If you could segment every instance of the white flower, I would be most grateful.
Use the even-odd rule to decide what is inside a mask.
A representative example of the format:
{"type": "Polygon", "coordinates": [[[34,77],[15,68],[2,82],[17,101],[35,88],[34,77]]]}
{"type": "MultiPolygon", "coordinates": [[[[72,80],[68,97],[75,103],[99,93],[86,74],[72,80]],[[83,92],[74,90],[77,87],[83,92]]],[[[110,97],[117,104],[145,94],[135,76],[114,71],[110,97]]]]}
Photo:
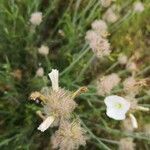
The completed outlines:
{"type": "Polygon", "coordinates": [[[33,25],[37,26],[38,25],[42,22],[42,13],[40,12],[35,12],[31,14],[30,21],[33,25]]]}
{"type": "Polygon", "coordinates": [[[49,50],[48,46],[42,45],[38,50],[39,54],[44,55],[45,56],[49,54],[49,50]]]}
{"type": "Polygon", "coordinates": [[[106,97],[104,101],[107,107],[107,111],[106,113],[109,117],[114,119],[117,120],[124,120],[126,116],[125,115],[127,111],[128,111],[130,107],[130,103],[128,101],[121,97],[116,95],[114,95],[106,97]]]}
{"type": "Polygon", "coordinates": [[[134,11],[138,13],[139,11],[139,13],[143,11],[144,11],[144,7],[142,2],[138,2],[134,3],[134,11]]]}
{"type": "Polygon", "coordinates": [[[52,88],[54,91],[58,91],[59,87],[58,79],[59,81],[58,77],[59,79],[59,71],[56,69],[52,69],[51,73],[48,74],[51,80],[52,84],[52,88]]]}
{"type": "Polygon", "coordinates": [[[43,132],[49,128],[50,126],[54,121],[54,117],[52,116],[47,117],[43,122],[42,122],[38,128],[38,131],[39,129],[42,133],[43,132]]]}
{"type": "Polygon", "coordinates": [[[39,67],[36,72],[36,74],[38,77],[42,77],[44,74],[44,69],[41,67],[39,67]]]}
{"type": "Polygon", "coordinates": [[[133,114],[129,114],[129,118],[130,117],[133,128],[136,128],[134,129],[138,128],[138,124],[136,119],[134,115],[133,114]]]}

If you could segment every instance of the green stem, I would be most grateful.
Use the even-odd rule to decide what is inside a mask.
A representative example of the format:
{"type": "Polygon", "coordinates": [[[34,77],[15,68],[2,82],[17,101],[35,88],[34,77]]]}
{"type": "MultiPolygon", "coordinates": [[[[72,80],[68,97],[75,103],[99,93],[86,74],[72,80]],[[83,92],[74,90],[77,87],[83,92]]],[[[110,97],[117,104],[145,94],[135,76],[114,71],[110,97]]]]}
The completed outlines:
{"type": "Polygon", "coordinates": [[[105,73],[106,74],[116,67],[116,66],[120,63],[116,62],[106,70],[105,73]]]}
{"type": "Polygon", "coordinates": [[[77,19],[77,14],[80,4],[82,1],[81,0],[77,0],[76,2],[75,11],[73,19],[73,23],[74,25],[77,19]]]}
{"type": "Polygon", "coordinates": [[[49,59],[47,55],[46,54],[45,58],[48,68],[49,71],[51,68],[51,64],[49,59]]]}
{"type": "Polygon", "coordinates": [[[150,70],[150,65],[144,69],[137,74],[136,76],[137,76],[141,75],[150,70]]]}
{"type": "Polygon", "coordinates": [[[83,121],[81,121],[81,123],[83,126],[91,136],[94,140],[95,139],[100,145],[102,149],[103,148],[105,150],[112,150],[108,147],[102,142],[101,141],[98,137],[94,135],[92,131],[87,127],[83,121]]]}
{"type": "Polygon", "coordinates": [[[79,75],[75,81],[76,82],[78,82],[82,76],[83,76],[85,72],[88,68],[92,62],[95,58],[95,56],[94,54],[91,58],[86,64],[81,71],[79,75]]]}
{"type": "Polygon", "coordinates": [[[60,73],[60,76],[64,75],[65,73],[70,71],[77,62],[90,50],[89,46],[85,51],[84,48],[85,50],[85,46],[82,51],[83,51],[76,60],[73,61],[64,71],[60,73]]]}

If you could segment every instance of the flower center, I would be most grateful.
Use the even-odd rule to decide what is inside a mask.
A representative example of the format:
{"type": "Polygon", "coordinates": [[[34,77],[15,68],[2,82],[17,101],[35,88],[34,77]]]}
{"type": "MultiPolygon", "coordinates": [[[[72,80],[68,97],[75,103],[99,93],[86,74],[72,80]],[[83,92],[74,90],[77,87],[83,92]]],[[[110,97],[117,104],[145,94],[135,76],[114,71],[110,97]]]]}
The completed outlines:
{"type": "Polygon", "coordinates": [[[117,109],[122,109],[123,105],[120,103],[116,103],[115,106],[117,109]]]}

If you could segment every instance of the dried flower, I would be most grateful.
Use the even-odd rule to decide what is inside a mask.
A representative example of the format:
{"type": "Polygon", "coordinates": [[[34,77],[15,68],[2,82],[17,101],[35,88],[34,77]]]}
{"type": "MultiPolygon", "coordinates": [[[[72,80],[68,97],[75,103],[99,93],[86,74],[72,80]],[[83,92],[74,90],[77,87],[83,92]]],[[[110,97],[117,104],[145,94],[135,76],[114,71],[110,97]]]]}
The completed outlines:
{"type": "Polygon", "coordinates": [[[97,89],[97,93],[100,95],[103,95],[110,94],[111,90],[116,86],[118,85],[121,79],[120,78],[117,74],[113,73],[112,74],[105,76],[100,80],[97,80],[96,85],[97,89]]]}
{"type": "Polygon", "coordinates": [[[90,46],[90,47],[94,53],[97,57],[101,57],[106,56],[110,54],[110,45],[108,41],[108,40],[103,38],[94,31],[93,30],[89,30],[86,34],[85,40],[86,39],[90,46]]]}
{"type": "Polygon", "coordinates": [[[41,67],[39,67],[36,72],[36,76],[41,77],[44,75],[44,69],[41,67]]]}
{"type": "Polygon", "coordinates": [[[103,19],[110,23],[113,23],[117,21],[118,20],[118,16],[117,15],[112,8],[111,8],[107,9],[107,10],[103,16],[103,19]]]}
{"type": "Polygon", "coordinates": [[[43,45],[38,49],[39,54],[44,55],[45,56],[49,54],[49,48],[47,46],[43,45]]]}
{"type": "Polygon", "coordinates": [[[113,0],[100,0],[102,6],[105,7],[109,7],[112,1],[113,0]]]}
{"type": "Polygon", "coordinates": [[[131,76],[131,77],[126,78],[123,83],[124,92],[132,97],[133,97],[137,94],[138,94],[142,86],[146,85],[145,80],[141,79],[138,80],[131,76]]]}
{"type": "Polygon", "coordinates": [[[107,37],[108,34],[107,29],[107,25],[105,21],[101,20],[95,20],[91,25],[93,30],[97,33],[103,37],[107,37]]]}
{"type": "Polygon", "coordinates": [[[144,11],[144,6],[142,2],[138,1],[139,2],[135,2],[133,8],[134,6],[134,11],[138,13],[140,13],[144,11]]]}
{"type": "Polygon", "coordinates": [[[122,138],[119,143],[119,150],[134,150],[135,148],[135,143],[134,143],[132,138],[122,138]]]}
{"type": "Polygon", "coordinates": [[[77,105],[75,101],[74,102],[74,98],[80,94],[80,93],[88,91],[86,87],[82,87],[77,90],[77,91],[73,93],[69,91],[59,87],[59,79],[58,81],[59,75],[59,71],[56,69],[52,69],[51,73],[49,73],[49,76],[52,83],[52,88],[45,87],[40,91],[42,92],[35,92],[31,93],[30,98],[32,100],[38,103],[40,102],[43,106],[43,112],[39,112],[38,110],[37,115],[40,116],[43,120],[43,121],[38,128],[39,130],[43,132],[51,126],[57,126],[59,125],[61,121],[68,121],[71,117],[71,115],[73,111],[77,105]]]}
{"type": "Polygon", "coordinates": [[[121,53],[122,54],[119,54],[118,60],[119,64],[124,65],[127,63],[128,59],[126,55],[121,53]]]}
{"type": "Polygon", "coordinates": [[[73,99],[72,97],[72,93],[61,88],[60,87],[58,91],[55,91],[51,89],[48,90],[48,93],[45,92],[47,91],[42,91],[42,94],[46,96],[47,97],[47,101],[45,105],[44,106],[44,111],[47,116],[55,116],[56,121],[58,122],[58,120],[63,119],[69,119],[71,114],[77,105],[73,99]]]}
{"type": "Polygon", "coordinates": [[[136,86],[136,82],[135,78],[131,76],[131,77],[126,78],[123,83],[123,87],[126,94],[127,93],[129,95],[135,95],[139,92],[139,88],[140,87],[136,86]]]}
{"type": "Polygon", "coordinates": [[[37,26],[38,24],[39,26],[42,21],[42,13],[40,12],[35,12],[31,14],[30,21],[33,25],[37,26]]]}
{"type": "Polygon", "coordinates": [[[116,120],[124,120],[126,116],[125,115],[129,109],[130,107],[130,103],[125,99],[119,96],[115,95],[110,95],[112,96],[107,96],[104,101],[107,107],[107,113],[106,111],[107,116],[116,120]]]}
{"type": "Polygon", "coordinates": [[[52,88],[44,88],[41,90],[42,96],[43,94],[45,98],[46,96],[46,102],[44,104],[44,115],[45,113],[48,118],[48,116],[52,116],[56,119],[54,119],[54,124],[58,125],[59,121],[62,119],[69,119],[72,112],[75,108],[77,104],[75,102],[73,99],[72,93],[66,90],[59,87],[58,82],[58,78],[59,74],[58,70],[54,69],[52,69],[52,72],[48,74],[50,78],[52,83],[52,88]]]}
{"type": "Polygon", "coordinates": [[[87,138],[85,136],[85,132],[78,121],[70,122],[66,121],[62,121],[59,128],[53,136],[52,135],[51,142],[54,149],[59,148],[61,150],[71,150],[78,149],[80,145],[84,145],[83,146],[86,144],[86,140],[87,138]]]}

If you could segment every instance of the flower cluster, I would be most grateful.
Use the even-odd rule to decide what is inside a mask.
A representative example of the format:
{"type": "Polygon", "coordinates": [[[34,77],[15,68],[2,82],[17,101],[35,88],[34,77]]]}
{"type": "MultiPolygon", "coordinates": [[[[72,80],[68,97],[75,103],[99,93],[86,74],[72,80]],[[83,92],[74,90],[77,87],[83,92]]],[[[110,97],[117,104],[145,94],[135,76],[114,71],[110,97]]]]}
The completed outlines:
{"type": "Polygon", "coordinates": [[[102,20],[95,20],[92,24],[92,30],[87,31],[85,38],[93,52],[96,56],[100,58],[101,57],[109,55],[111,51],[110,50],[110,45],[109,43],[107,38],[106,40],[106,38],[108,34],[107,30],[107,26],[105,22],[102,20]]]}
{"type": "Polygon", "coordinates": [[[37,129],[43,132],[49,128],[51,126],[59,126],[58,130],[52,138],[52,141],[53,147],[57,147],[56,146],[60,148],[60,150],[64,150],[69,149],[67,150],[72,150],[75,148],[79,147],[79,145],[85,145],[86,143],[85,132],[82,128],[79,121],[75,121],[71,122],[72,114],[77,105],[75,101],[74,100],[75,96],[84,91],[85,88],[81,88],[74,93],[59,87],[59,74],[58,70],[54,69],[53,69],[51,73],[49,73],[49,76],[51,80],[52,84],[52,88],[50,88],[46,87],[41,90],[41,92],[33,92],[30,97],[32,99],[36,101],[41,99],[43,107],[43,112],[39,112],[38,110],[37,114],[43,119],[43,121],[37,129]]]}

